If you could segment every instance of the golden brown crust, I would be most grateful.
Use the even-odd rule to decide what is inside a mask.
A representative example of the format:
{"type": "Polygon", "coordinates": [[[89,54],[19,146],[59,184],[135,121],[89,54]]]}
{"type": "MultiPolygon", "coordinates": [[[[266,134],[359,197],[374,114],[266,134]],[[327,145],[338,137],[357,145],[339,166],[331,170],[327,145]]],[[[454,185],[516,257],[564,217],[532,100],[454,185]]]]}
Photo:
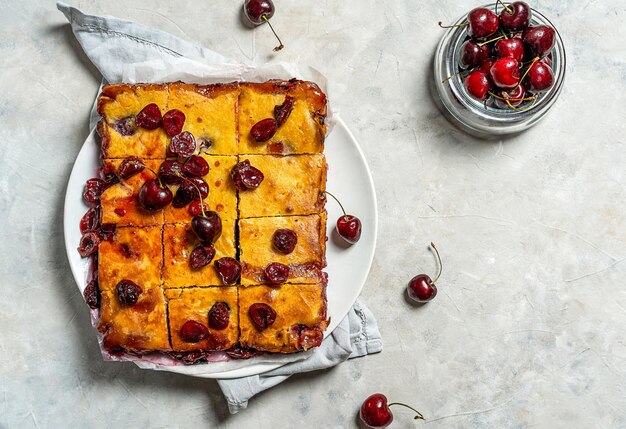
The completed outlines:
{"type": "Polygon", "coordinates": [[[306,327],[309,331],[317,332],[320,342],[322,333],[327,328],[325,288],[324,284],[286,284],[278,287],[262,286],[252,286],[239,289],[240,335],[240,344],[245,347],[249,347],[259,350],[274,352],[289,353],[309,348],[301,339],[302,328],[306,327]],[[263,303],[269,305],[276,313],[276,318],[273,324],[265,329],[259,329],[253,322],[249,314],[249,306],[256,303],[263,303]]]}
{"type": "Polygon", "coordinates": [[[243,267],[241,281],[242,285],[264,284],[266,280],[262,269],[273,261],[290,266],[290,274],[287,283],[319,283],[322,279],[321,269],[325,266],[326,236],[326,213],[323,212],[319,215],[278,217],[243,219],[239,220],[239,234],[240,256],[243,267]],[[297,237],[297,243],[292,253],[284,254],[276,250],[273,245],[273,236],[277,229],[288,229],[295,232],[297,237]]]}

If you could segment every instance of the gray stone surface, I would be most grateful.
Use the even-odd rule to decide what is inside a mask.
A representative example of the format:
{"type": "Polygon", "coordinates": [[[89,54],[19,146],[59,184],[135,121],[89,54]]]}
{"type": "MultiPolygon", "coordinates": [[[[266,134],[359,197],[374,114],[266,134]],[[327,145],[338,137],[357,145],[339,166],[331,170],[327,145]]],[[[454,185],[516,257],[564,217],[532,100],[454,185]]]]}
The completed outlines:
{"type": "Polygon", "coordinates": [[[230,417],[215,382],[166,373],[142,371],[131,364],[102,363],[85,304],[75,288],[65,255],[62,230],[64,192],[72,164],[88,132],[86,119],[98,86],[98,74],[80,52],[68,26],[52,1],[3,2],[0,23],[0,210],[3,216],[0,236],[0,428],[156,427],[353,427],[360,402],[375,390],[417,406],[428,418],[427,423],[412,422],[410,412],[396,408],[395,427],[468,428],[611,428],[626,427],[626,228],[624,95],[626,91],[625,6],[623,1],[530,2],[558,24],[568,51],[568,73],[561,99],[542,123],[520,136],[491,143],[461,134],[440,115],[428,93],[430,58],[441,33],[436,21],[451,21],[475,4],[444,1],[279,1],[274,23],[288,47],[278,55],[271,52],[275,42],[268,28],[246,29],[239,22],[240,1],[73,1],[87,12],[113,15],[161,28],[239,59],[307,61],[347,88],[334,102],[361,143],[376,181],[380,213],[379,245],[363,298],[377,315],[385,342],[383,353],[353,361],[326,372],[298,376],[253,400],[248,410],[230,417]],[[426,245],[432,240],[439,245],[445,264],[437,300],[417,309],[403,299],[403,286],[417,272],[435,273],[435,260],[426,245]]]}

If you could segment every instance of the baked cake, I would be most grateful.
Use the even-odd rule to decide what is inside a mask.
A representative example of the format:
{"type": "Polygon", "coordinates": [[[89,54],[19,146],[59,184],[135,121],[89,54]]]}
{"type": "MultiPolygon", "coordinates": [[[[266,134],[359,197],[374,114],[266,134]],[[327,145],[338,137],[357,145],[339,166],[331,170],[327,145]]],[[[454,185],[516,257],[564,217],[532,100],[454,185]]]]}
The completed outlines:
{"type": "Polygon", "coordinates": [[[105,349],[112,353],[164,352],[192,363],[203,353],[221,350],[236,358],[262,352],[291,353],[319,346],[328,323],[325,272],[326,231],[325,190],[327,165],[323,153],[325,133],[326,97],[315,83],[295,80],[198,86],[182,83],[105,85],[98,99],[98,110],[102,118],[96,129],[101,138],[102,167],[99,178],[88,181],[84,196],[91,207],[81,222],[80,255],[94,257],[94,275],[84,292],[89,306],[99,309],[99,327],[105,349]]]}

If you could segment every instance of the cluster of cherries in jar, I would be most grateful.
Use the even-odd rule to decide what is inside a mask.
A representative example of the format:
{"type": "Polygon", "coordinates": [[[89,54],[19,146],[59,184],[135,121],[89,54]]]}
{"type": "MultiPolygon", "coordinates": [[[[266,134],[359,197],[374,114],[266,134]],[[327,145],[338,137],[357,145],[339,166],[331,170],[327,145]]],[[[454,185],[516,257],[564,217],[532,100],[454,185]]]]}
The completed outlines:
{"type": "Polygon", "coordinates": [[[524,110],[533,107],[541,93],[547,92],[553,85],[554,77],[551,52],[555,43],[555,29],[546,25],[531,26],[532,9],[525,2],[517,1],[507,5],[498,0],[503,8],[499,15],[486,8],[476,8],[469,12],[467,20],[457,26],[467,27],[468,38],[460,47],[458,66],[463,77],[463,87],[472,98],[489,104],[500,109],[524,110]]]}

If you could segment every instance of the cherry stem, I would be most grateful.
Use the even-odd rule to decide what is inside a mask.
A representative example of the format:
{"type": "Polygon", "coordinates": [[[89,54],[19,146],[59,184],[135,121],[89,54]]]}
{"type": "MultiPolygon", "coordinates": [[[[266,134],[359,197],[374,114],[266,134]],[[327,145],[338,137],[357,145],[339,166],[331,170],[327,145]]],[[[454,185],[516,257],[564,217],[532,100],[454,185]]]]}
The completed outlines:
{"type": "Polygon", "coordinates": [[[198,193],[199,201],[202,214],[203,217],[207,217],[206,216],[204,208],[203,199],[201,195],[201,192],[197,185],[190,180],[179,172],[176,172],[176,175],[187,181],[189,183],[195,188],[198,193]]]}
{"type": "Polygon", "coordinates": [[[507,5],[502,2],[502,0],[497,0],[497,3],[500,3],[508,13],[513,14],[514,12],[514,10],[510,9],[507,5]]]}
{"type": "Polygon", "coordinates": [[[507,36],[502,35],[495,38],[478,44],[478,46],[482,46],[481,47],[492,42],[505,38],[507,36]]]}
{"type": "Polygon", "coordinates": [[[347,215],[340,201],[331,193],[327,191],[324,191],[324,193],[330,195],[339,205],[342,211],[345,218],[347,219],[347,215]]]}
{"type": "Polygon", "coordinates": [[[161,188],[163,188],[164,187],[160,177],[158,175],[155,171],[143,163],[135,161],[138,165],[142,165],[147,169],[154,174],[158,181],[161,188]]]}
{"type": "Polygon", "coordinates": [[[452,74],[454,75],[449,76],[445,79],[442,82],[442,84],[455,77],[463,73],[460,70],[459,72],[452,74]]]}
{"type": "Polygon", "coordinates": [[[283,49],[284,47],[283,43],[282,42],[277,34],[274,30],[266,15],[261,15],[262,19],[268,24],[271,30],[277,39],[279,43],[279,46],[274,47],[272,51],[277,52],[283,49]]]}
{"type": "MultiPolygon", "coordinates": [[[[511,100],[500,96],[499,96],[496,94],[490,91],[489,90],[488,94],[493,97],[500,100],[504,101],[511,100]]],[[[537,96],[533,96],[531,97],[527,97],[519,99],[518,98],[514,98],[514,100],[528,101],[537,99],[537,96]]]]}
{"type": "Polygon", "coordinates": [[[417,415],[413,418],[416,420],[418,419],[425,420],[425,417],[418,411],[414,408],[406,404],[402,403],[391,403],[387,406],[390,407],[394,405],[398,405],[403,406],[410,409],[416,413],[417,415]]]}
{"type": "Polygon", "coordinates": [[[440,27],[445,29],[450,28],[461,27],[466,26],[470,23],[467,22],[461,23],[462,24],[457,24],[446,26],[443,25],[441,21],[439,21],[438,24],[440,27]]]}
{"type": "Polygon", "coordinates": [[[538,56],[534,58],[533,59],[529,64],[529,65],[524,73],[520,79],[520,80],[516,86],[516,87],[520,85],[523,81],[529,72],[530,69],[532,65],[533,64],[541,59],[538,56]]]}
{"type": "Polygon", "coordinates": [[[436,277],[432,282],[434,284],[440,277],[441,276],[443,267],[441,258],[439,253],[438,250],[433,242],[430,243],[430,244],[432,248],[435,252],[438,260],[439,266],[439,271],[436,277]]]}

